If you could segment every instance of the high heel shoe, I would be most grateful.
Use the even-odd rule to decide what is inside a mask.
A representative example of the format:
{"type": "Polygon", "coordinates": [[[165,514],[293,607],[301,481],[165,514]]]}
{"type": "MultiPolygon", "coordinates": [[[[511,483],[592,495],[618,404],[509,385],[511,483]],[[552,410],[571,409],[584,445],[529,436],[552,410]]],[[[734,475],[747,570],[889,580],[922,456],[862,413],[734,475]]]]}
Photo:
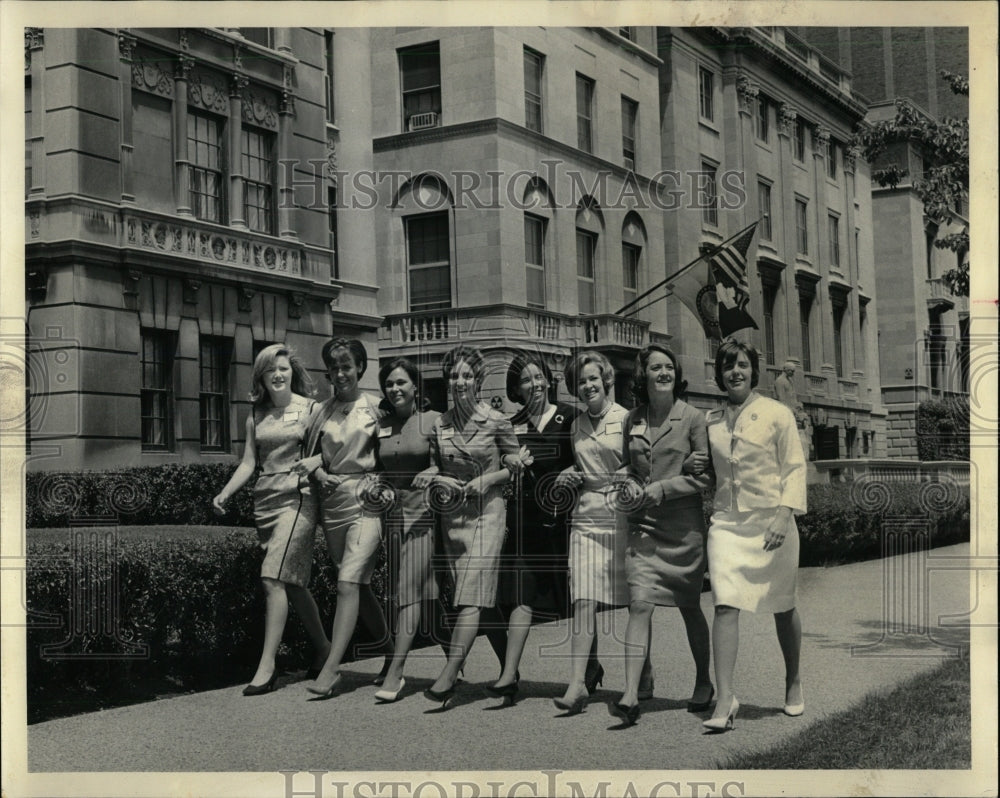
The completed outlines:
{"type": "Polygon", "coordinates": [[[311,681],[315,681],[318,677],[321,671],[321,666],[318,667],[314,666],[307,669],[305,673],[305,679],[311,681]]]}
{"type": "Polygon", "coordinates": [[[603,684],[603,679],[605,672],[602,665],[598,664],[596,668],[593,671],[586,674],[584,683],[589,695],[595,692],[598,686],[603,684]]]}
{"type": "Polygon", "coordinates": [[[498,687],[491,685],[485,688],[487,693],[493,697],[502,698],[503,702],[502,706],[507,707],[513,706],[516,702],[519,691],[519,685],[517,681],[498,687]]]}
{"type": "Polygon", "coordinates": [[[265,684],[257,685],[250,684],[246,686],[242,692],[243,696],[256,696],[266,694],[275,690],[277,675],[277,670],[275,670],[265,684]]]}
{"type": "Polygon", "coordinates": [[[711,718],[703,721],[703,727],[712,732],[722,732],[735,728],[735,719],[740,705],[735,696],[731,700],[729,710],[727,715],[723,717],[711,718]]]}
{"type": "Polygon", "coordinates": [[[309,686],[306,687],[307,691],[318,697],[310,700],[328,700],[338,695],[342,677],[339,673],[334,681],[327,689],[321,689],[309,686]]]}
{"type": "Polygon", "coordinates": [[[440,710],[445,712],[450,706],[455,694],[454,684],[453,686],[443,691],[436,691],[430,688],[425,689],[423,695],[429,700],[441,704],[440,710]]]}
{"type": "Polygon", "coordinates": [[[612,715],[621,719],[626,726],[631,726],[635,725],[640,715],[640,706],[636,704],[629,706],[619,702],[613,702],[608,706],[612,715]]]}
{"type": "Polygon", "coordinates": [[[377,702],[382,703],[392,703],[398,700],[400,694],[405,687],[405,678],[401,678],[398,688],[394,691],[392,691],[385,689],[381,689],[375,692],[374,696],[377,702]]]}
{"type": "Polygon", "coordinates": [[[654,698],[654,673],[651,667],[648,671],[644,671],[640,676],[637,694],[638,700],[648,700],[654,698]]]}
{"type": "Polygon", "coordinates": [[[711,685],[710,693],[707,700],[703,702],[687,701],[687,711],[693,713],[704,711],[711,707],[715,692],[714,685],[711,685]]]}
{"type": "Polygon", "coordinates": [[[558,708],[564,711],[569,715],[575,715],[581,713],[590,696],[589,691],[578,695],[571,701],[567,701],[564,697],[560,697],[553,700],[554,705],[558,708]]]}

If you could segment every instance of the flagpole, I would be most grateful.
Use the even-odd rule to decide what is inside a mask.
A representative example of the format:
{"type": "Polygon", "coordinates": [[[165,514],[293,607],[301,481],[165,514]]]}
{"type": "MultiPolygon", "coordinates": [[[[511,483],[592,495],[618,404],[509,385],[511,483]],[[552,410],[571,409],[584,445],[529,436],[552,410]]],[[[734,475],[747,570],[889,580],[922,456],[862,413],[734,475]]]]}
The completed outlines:
{"type": "Polygon", "coordinates": [[[673,291],[668,289],[668,292],[662,296],[624,314],[626,318],[633,315],[646,308],[668,297],[673,295],[673,291]]]}
{"type": "Polygon", "coordinates": [[[705,259],[713,257],[727,245],[732,241],[760,222],[762,217],[731,236],[723,242],[714,246],[711,250],[700,255],[695,259],[626,304],[616,311],[614,315],[620,315],[627,309],[653,292],[676,278],[688,269],[705,259]]]}

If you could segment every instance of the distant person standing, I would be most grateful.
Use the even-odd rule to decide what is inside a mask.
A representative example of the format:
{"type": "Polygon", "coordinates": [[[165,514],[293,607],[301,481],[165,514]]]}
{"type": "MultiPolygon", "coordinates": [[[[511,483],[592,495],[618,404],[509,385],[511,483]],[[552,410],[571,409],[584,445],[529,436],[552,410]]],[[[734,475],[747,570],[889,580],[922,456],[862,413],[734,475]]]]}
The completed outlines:
{"type": "Polygon", "coordinates": [[[775,395],[777,400],[794,412],[799,405],[796,391],[793,382],[796,370],[796,363],[792,360],[786,360],[783,366],[783,371],[775,380],[775,395]]]}

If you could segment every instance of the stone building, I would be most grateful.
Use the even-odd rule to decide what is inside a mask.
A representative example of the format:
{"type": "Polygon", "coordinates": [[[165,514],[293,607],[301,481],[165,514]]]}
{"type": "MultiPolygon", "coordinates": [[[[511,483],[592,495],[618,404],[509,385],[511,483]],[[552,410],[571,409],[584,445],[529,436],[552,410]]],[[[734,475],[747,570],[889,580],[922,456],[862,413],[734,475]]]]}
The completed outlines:
{"type": "MultiPolygon", "coordinates": [[[[752,313],[761,330],[746,333],[766,354],[765,393],[788,356],[801,363],[796,386],[821,457],[884,455],[885,428],[879,393],[872,221],[867,168],[843,149],[853,127],[865,114],[848,74],[783,29],[527,28],[174,29],[29,31],[26,43],[26,192],[28,320],[33,342],[32,445],[38,468],[100,467],[230,459],[239,452],[251,361],[261,345],[287,339],[320,374],[319,347],[332,333],[362,337],[373,364],[401,354],[417,359],[439,406],[445,401],[440,357],[460,340],[479,344],[498,367],[486,383],[487,398],[504,408],[502,362],[514,346],[540,350],[557,375],[573,352],[592,347],[607,353],[619,372],[615,398],[628,403],[626,387],[636,349],[655,339],[679,353],[694,404],[707,409],[720,400],[711,369],[713,350],[696,317],[673,297],[625,317],[615,311],[757,218],[763,220],[748,253],[752,313]],[[44,444],[62,453],[46,460],[44,444]]],[[[362,384],[377,391],[374,366],[362,384]]]]}

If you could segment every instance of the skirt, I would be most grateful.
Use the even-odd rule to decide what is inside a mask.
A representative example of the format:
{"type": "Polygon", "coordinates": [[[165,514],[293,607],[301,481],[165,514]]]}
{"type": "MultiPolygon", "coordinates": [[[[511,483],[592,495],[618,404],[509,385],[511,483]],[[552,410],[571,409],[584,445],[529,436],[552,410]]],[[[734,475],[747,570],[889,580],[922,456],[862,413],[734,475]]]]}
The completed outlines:
{"type": "Polygon", "coordinates": [[[492,607],[496,604],[500,558],[505,532],[505,503],[498,491],[486,500],[467,501],[454,512],[442,515],[443,545],[449,564],[454,587],[453,606],[492,607]]]}
{"type": "Polygon", "coordinates": [[[396,503],[386,514],[385,519],[387,555],[389,564],[391,597],[400,608],[425,600],[437,599],[439,594],[437,582],[434,577],[432,567],[435,543],[435,519],[424,499],[423,490],[398,490],[396,503]]]}
{"type": "Polygon", "coordinates": [[[321,490],[320,516],[331,559],[338,571],[338,581],[360,584],[369,584],[373,575],[381,539],[381,520],[379,515],[362,507],[357,495],[360,478],[351,476],[333,489],[325,488],[321,490]]]}
{"type": "Polygon", "coordinates": [[[706,568],[704,523],[700,494],[696,502],[674,501],[652,507],[630,518],[630,531],[626,556],[626,570],[631,601],[642,601],[661,606],[699,606],[706,568]]]}
{"type": "Polygon", "coordinates": [[[573,513],[569,543],[568,559],[571,600],[590,600],[611,606],[622,606],[628,603],[629,597],[625,569],[626,533],[624,515],[610,510],[603,491],[584,491],[580,495],[573,513]]]}
{"type": "Polygon", "coordinates": [[[711,585],[715,605],[725,605],[748,611],[775,613],[791,610],[796,606],[796,587],[799,556],[799,538],[794,518],[791,519],[784,543],[773,551],[764,551],[764,537],[769,525],[778,512],[778,508],[742,512],[738,511],[715,511],[708,533],[707,552],[711,585]]]}
{"type": "Polygon", "coordinates": [[[259,474],[254,490],[254,517],[260,545],[264,552],[260,577],[273,579],[289,584],[306,587],[310,581],[318,507],[311,483],[290,472],[259,474]]]}

